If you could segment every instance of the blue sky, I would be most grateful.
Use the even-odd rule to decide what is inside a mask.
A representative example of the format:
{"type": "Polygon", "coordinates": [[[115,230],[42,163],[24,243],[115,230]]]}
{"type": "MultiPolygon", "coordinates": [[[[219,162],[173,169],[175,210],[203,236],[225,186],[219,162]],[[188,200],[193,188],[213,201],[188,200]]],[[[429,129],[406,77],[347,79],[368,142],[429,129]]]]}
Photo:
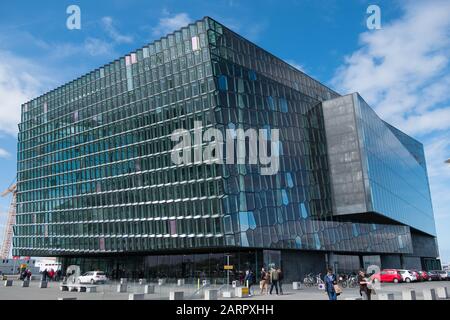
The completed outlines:
{"type": "MultiPolygon", "coordinates": [[[[358,91],[382,117],[424,143],[426,152],[441,256],[444,262],[450,262],[450,165],[443,164],[450,156],[450,48],[450,1],[343,1],[291,0],[279,1],[269,0],[251,1],[225,0],[205,1],[201,0],[163,1],[124,0],[92,1],[19,1],[1,2],[0,7],[0,188],[6,188],[14,178],[16,170],[16,144],[17,124],[20,118],[20,105],[24,102],[146,44],[192,21],[209,15],[272,53],[298,67],[315,78],[343,94],[358,91]],[[371,4],[377,4],[381,9],[382,30],[368,30],[366,26],[367,8],[371,4]],[[81,30],[68,30],[66,8],[74,4],[81,8],[81,30]]],[[[0,229],[5,223],[9,200],[1,198],[0,203],[0,229]]]]}

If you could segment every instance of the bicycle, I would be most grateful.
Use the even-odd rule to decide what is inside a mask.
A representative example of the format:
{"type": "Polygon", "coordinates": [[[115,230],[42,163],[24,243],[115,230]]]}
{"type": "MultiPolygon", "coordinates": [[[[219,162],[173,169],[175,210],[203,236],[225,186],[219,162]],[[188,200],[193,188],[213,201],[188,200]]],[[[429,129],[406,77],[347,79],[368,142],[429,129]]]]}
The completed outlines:
{"type": "Polygon", "coordinates": [[[304,287],[311,287],[313,286],[315,281],[311,273],[306,275],[305,276],[303,280],[303,284],[306,286],[304,287]]]}
{"type": "Polygon", "coordinates": [[[358,281],[357,276],[353,275],[352,275],[348,277],[347,282],[347,286],[350,288],[354,288],[358,286],[358,281]]]}

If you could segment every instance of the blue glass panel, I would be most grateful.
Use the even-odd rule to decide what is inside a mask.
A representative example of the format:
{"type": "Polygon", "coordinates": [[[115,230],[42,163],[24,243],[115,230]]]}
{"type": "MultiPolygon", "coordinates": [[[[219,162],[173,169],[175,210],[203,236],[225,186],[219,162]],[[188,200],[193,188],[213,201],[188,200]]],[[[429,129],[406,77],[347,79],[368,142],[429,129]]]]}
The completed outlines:
{"type": "Polygon", "coordinates": [[[221,91],[227,91],[228,89],[228,84],[227,77],[225,75],[221,75],[218,77],[219,89],[221,91]]]}
{"type": "Polygon", "coordinates": [[[357,227],[356,223],[355,225],[354,223],[352,226],[353,235],[354,237],[358,237],[359,233],[357,227]]]}
{"type": "Polygon", "coordinates": [[[249,247],[249,243],[248,241],[247,234],[245,232],[241,232],[241,246],[245,247],[249,247]]]}
{"type": "Polygon", "coordinates": [[[308,217],[308,213],[305,205],[303,202],[300,205],[300,207],[301,217],[305,219],[308,217]]]}
{"type": "Polygon", "coordinates": [[[287,172],[286,175],[287,186],[290,188],[292,188],[294,185],[292,176],[290,172],[287,172]]]}
{"type": "Polygon", "coordinates": [[[315,246],[318,251],[321,247],[320,239],[318,233],[314,233],[315,246]]]}
{"type": "Polygon", "coordinates": [[[249,229],[249,221],[247,212],[239,212],[239,217],[240,229],[241,231],[245,231],[249,229]]]}
{"type": "Polygon", "coordinates": [[[284,190],[281,190],[282,194],[282,201],[284,205],[288,205],[289,203],[288,195],[286,191],[287,190],[282,189],[284,190]]]}
{"type": "Polygon", "coordinates": [[[272,96],[268,96],[267,99],[268,105],[270,110],[275,110],[275,106],[273,97],[272,96]]]}
{"type": "Polygon", "coordinates": [[[248,217],[249,225],[250,229],[254,230],[257,227],[254,215],[254,213],[250,211],[249,213],[248,211],[248,217]]]}
{"type": "Polygon", "coordinates": [[[298,235],[295,239],[295,245],[296,249],[301,249],[302,247],[302,242],[300,237],[298,235]]]}
{"type": "Polygon", "coordinates": [[[280,98],[280,102],[281,112],[287,113],[288,111],[288,105],[286,99],[282,98],[280,98]]]}

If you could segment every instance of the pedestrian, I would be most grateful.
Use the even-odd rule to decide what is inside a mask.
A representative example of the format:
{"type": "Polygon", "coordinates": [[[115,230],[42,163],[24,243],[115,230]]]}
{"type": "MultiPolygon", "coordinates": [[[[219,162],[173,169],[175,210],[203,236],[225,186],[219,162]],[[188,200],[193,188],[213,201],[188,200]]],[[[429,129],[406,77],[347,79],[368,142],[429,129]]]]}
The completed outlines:
{"type": "Polygon", "coordinates": [[[364,270],[360,269],[358,275],[358,281],[360,288],[360,294],[363,300],[371,300],[372,290],[367,286],[372,283],[369,282],[371,281],[368,281],[366,274],[365,275],[364,270]]]}
{"type": "Polygon", "coordinates": [[[282,282],[284,278],[284,275],[281,269],[282,268],[278,268],[277,270],[278,274],[278,286],[280,291],[280,295],[283,295],[282,282]]]}
{"type": "Polygon", "coordinates": [[[47,275],[48,277],[47,269],[44,269],[42,272],[42,279],[43,281],[47,281],[47,275]]]}
{"type": "Polygon", "coordinates": [[[278,270],[273,267],[270,272],[270,279],[271,285],[270,289],[270,293],[271,295],[274,287],[275,287],[277,296],[279,293],[278,287],[278,283],[279,277],[278,270]]]}
{"type": "Polygon", "coordinates": [[[49,273],[48,271],[48,275],[49,281],[53,281],[53,278],[55,273],[53,269],[50,269],[49,273]]]}
{"type": "Polygon", "coordinates": [[[31,279],[32,274],[30,270],[28,268],[26,277],[29,282],[31,279]]]}
{"type": "Polygon", "coordinates": [[[333,272],[332,268],[328,268],[327,273],[324,277],[325,291],[328,294],[329,300],[337,300],[337,294],[334,286],[337,284],[336,277],[336,276],[333,272]]]}
{"type": "Polygon", "coordinates": [[[267,294],[268,289],[269,275],[265,270],[265,268],[263,268],[261,269],[260,286],[260,295],[267,294]]]}
{"type": "Polygon", "coordinates": [[[249,296],[252,296],[251,286],[253,285],[254,281],[254,277],[253,273],[250,269],[246,271],[246,274],[244,280],[245,284],[247,287],[249,292],[249,296]]]}
{"type": "Polygon", "coordinates": [[[62,270],[60,269],[58,269],[56,273],[57,282],[58,281],[60,281],[62,276],[62,270]]]}

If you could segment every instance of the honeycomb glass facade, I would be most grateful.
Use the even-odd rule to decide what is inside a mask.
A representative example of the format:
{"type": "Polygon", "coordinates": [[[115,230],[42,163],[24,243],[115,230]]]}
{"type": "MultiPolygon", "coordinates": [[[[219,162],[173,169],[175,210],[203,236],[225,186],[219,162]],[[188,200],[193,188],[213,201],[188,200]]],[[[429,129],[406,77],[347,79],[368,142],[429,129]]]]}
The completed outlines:
{"type": "MultiPolygon", "coordinates": [[[[72,263],[108,261],[105,267],[109,273],[116,267],[115,261],[132,261],[134,269],[149,273],[166,255],[175,254],[167,264],[175,266],[177,276],[196,273],[194,265],[202,265],[209,275],[217,274],[211,267],[228,252],[241,252],[235,259],[250,261],[254,269],[275,259],[281,264],[292,259],[291,254],[312,252],[308,259],[315,261],[328,252],[341,252],[349,255],[368,254],[414,255],[410,220],[396,219],[399,223],[382,223],[369,219],[354,221],[339,218],[336,212],[333,172],[330,168],[330,136],[326,126],[325,101],[340,98],[338,94],[238,35],[209,17],[192,24],[23,105],[18,144],[18,190],[17,219],[14,231],[14,255],[65,257],[72,263]],[[263,176],[260,165],[207,163],[174,164],[170,156],[174,145],[170,135],[179,128],[195,132],[195,122],[201,122],[203,131],[213,127],[226,135],[226,130],[279,129],[279,140],[271,152],[279,156],[280,165],[277,174],[263,176]],[[180,252],[192,254],[192,267],[185,267],[191,257],[177,258],[180,252]],[[206,251],[215,253],[200,257],[206,251]]],[[[413,188],[420,185],[421,203],[410,205],[426,215],[420,217],[408,207],[394,208],[395,212],[414,215],[412,226],[434,236],[434,224],[424,161],[419,171],[406,147],[397,155],[409,166],[402,176],[406,180],[417,174],[416,181],[405,181],[413,188]],[[420,219],[428,219],[426,228],[417,227],[420,219]]],[[[368,153],[368,165],[372,173],[370,185],[390,185],[397,180],[384,176],[386,165],[391,159],[381,158],[382,167],[373,162],[379,156],[376,145],[388,136],[373,121],[370,107],[363,106],[362,120],[368,153]]],[[[386,195],[374,187],[373,207],[390,216],[390,208],[382,205],[386,195]]],[[[408,188],[400,195],[407,203],[413,194],[408,188]]]]}

